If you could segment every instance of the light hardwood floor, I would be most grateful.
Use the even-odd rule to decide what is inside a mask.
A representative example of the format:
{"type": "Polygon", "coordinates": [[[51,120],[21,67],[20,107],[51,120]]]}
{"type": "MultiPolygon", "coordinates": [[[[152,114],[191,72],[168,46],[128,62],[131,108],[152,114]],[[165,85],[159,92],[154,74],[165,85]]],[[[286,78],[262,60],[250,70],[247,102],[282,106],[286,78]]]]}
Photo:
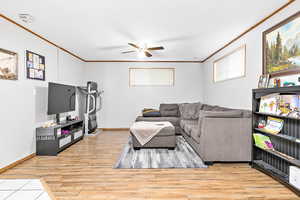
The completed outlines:
{"type": "Polygon", "coordinates": [[[264,199],[275,200],[293,200],[299,198],[283,186],[267,176],[245,164],[216,164],[206,169],[146,169],[142,170],[124,169],[112,169],[129,135],[127,131],[119,132],[104,131],[96,136],[89,136],[61,153],[56,157],[36,157],[23,163],[12,169],[0,174],[0,178],[43,178],[46,182],[58,200],[99,200],[103,199],[108,200],[174,200],[223,200],[227,199],[250,200],[260,200],[264,199]]]}

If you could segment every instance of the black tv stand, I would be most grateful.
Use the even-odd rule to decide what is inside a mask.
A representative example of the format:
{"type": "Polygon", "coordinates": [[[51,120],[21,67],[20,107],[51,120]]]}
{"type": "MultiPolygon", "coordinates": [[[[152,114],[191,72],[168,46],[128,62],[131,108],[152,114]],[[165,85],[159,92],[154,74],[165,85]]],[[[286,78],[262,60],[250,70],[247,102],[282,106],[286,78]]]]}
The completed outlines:
{"type": "Polygon", "coordinates": [[[60,152],[64,150],[79,141],[84,138],[83,129],[83,120],[75,120],[71,121],[62,121],[58,124],[54,126],[48,127],[40,127],[36,129],[36,154],[39,155],[55,156],[60,152]]]}

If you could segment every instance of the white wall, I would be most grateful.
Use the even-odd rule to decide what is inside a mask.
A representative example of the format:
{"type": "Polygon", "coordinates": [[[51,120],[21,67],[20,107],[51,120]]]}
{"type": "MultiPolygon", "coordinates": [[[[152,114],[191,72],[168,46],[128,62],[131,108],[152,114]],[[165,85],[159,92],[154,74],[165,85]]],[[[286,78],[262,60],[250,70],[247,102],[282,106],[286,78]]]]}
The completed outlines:
{"type": "Polygon", "coordinates": [[[185,63],[86,63],[86,67],[85,74],[86,80],[91,80],[99,83],[100,87],[104,89],[104,96],[103,109],[100,113],[98,120],[99,126],[102,128],[128,128],[136,117],[136,116],[140,114],[143,108],[159,108],[159,103],[171,103],[190,102],[203,101],[203,96],[202,69],[201,64],[185,63]],[[129,87],[129,67],[175,67],[175,87],[129,87]]]}
{"type": "Polygon", "coordinates": [[[0,117],[1,130],[0,151],[0,168],[4,167],[35,152],[35,128],[50,119],[46,114],[47,96],[47,87],[48,81],[59,82],[68,84],[81,85],[83,79],[82,77],[84,64],[77,59],[59,50],[53,46],[1,18],[0,19],[0,28],[1,32],[0,43],[0,47],[18,53],[19,68],[19,80],[15,81],[5,80],[0,80],[0,108],[1,112],[0,117]],[[25,65],[25,50],[30,50],[46,57],[46,81],[26,80],[25,65]]]}
{"type": "MultiPolygon", "coordinates": [[[[204,98],[205,103],[214,104],[236,108],[246,108],[251,109],[251,90],[257,87],[258,78],[262,73],[262,32],[275,25],[281,21],[292,15],[298,11],[300,7],[300,1],[296,1],[287,8],[282,11],[271,18],[252,31],[247,34],[237,41],[232,44],[204,63],[203,62],[204,70],[204,98]],[[246,43],[246,78],[237,79],[218,83],[213,83],[213,61],[221,57],[229,52],[246,43]]],[[[290,80],[294,81],[298,79],[296,79],[294,75],[290,80]]]]}

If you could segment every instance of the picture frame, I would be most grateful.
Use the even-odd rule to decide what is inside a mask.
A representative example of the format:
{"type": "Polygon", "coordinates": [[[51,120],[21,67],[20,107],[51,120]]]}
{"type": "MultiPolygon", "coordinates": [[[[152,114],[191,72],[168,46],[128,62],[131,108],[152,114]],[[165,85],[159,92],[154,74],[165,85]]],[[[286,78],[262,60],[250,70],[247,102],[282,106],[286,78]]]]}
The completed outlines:
{"type": "Polygon", "coordinates": [[[0,79],[7,80],[18,80],[18,54],[14,52],[0,48],[0,79]]]}
{"type": "Polygon", "coordinates": [[[266,74],[262,75],[259,77],[258,88],[268,88],[269,84],[270,76],[269,74],[266,74]]]}
{"type": "Polygon", "coordinates": [[[300,73],[300,44],[297,38],[300,37],[300,11],[282,21],[276,25],[267,30],[263,32],[263,74],[270,74],[271,77],[275,77],[295,74],[300,73]]]}
{"type": "Polygon", "coordinates": [[[45,81],[45,57],[43,56],[28,50],[26,50],[26,57],[25,61],[26,69],[26,74],[28,79],[38,80],[45,81]]]}

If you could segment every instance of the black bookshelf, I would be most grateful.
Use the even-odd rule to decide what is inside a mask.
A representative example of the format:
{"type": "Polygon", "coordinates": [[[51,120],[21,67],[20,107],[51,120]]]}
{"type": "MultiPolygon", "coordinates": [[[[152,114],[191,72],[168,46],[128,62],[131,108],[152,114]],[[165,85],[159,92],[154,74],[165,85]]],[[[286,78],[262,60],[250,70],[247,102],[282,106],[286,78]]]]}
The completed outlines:
{"type": "Polygon", "coordinates": [[[252,159],[252,167],[272,177],[289,188],[299,196],[300,196],[300,190],[289,183],[289,166],[295,166],[300,168],[300,119],[286,116],[280,116],[272,114],[264,113],[259,112],[260,99],[263,96],[275,93],[278,93],[283,95],[289,94],[300,95],[300,86],[293,86],[291,87],[270,88],[252,89],[252,109],[253,113],[252,122],[252,132],[267,135],[271,140],[274,147],[277,151],[263,149],[256,146],[253,138],[252,159]],[[269,133],[262,129],[257,128],[260,120],[267,120],[267,116],[276,117],[284,120],[284,125],[282,130],[279,134],[275,134],[269,133]]]}

